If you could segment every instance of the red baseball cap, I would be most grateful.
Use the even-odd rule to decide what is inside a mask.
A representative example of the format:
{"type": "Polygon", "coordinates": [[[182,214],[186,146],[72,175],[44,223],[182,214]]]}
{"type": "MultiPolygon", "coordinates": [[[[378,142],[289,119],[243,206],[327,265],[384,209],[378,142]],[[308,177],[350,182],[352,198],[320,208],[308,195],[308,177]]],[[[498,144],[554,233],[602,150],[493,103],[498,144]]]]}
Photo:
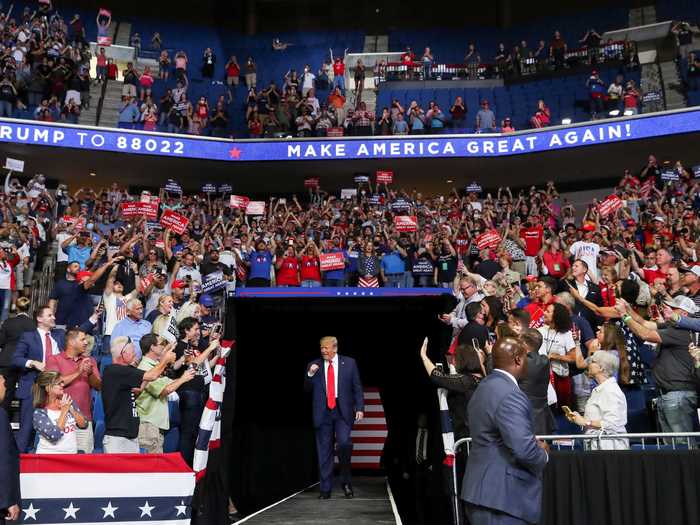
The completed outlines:
{"type": "Polygon", "coordinates": [[[177,279],[172,282],[171,287],[172,289],[185,288],[187,287],[187,284],[182,280],[177,279]]]}
{"type": "Polygon", "coordinates": [[[597,229],[596,228],[595,224],[591,223],[585,223],[582,227],[581,229],[586,232],[593,232],[597,229]]]}
{"type": "Polygon", "coordinates": [[[92,272],[85,270],[81,270],[83,271],[79,271],[76,275],[76,278],[78,282],[82,282],[84,279],[88,279],[92,276],[92,272]]]}

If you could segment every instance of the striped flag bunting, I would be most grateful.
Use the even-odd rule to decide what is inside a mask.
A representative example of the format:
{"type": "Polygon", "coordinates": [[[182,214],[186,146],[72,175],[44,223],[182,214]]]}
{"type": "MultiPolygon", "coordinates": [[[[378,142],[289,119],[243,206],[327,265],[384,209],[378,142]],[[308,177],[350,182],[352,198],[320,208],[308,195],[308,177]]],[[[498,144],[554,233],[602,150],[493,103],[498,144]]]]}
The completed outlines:
{"type": "Polygon", "coordinates": [[[384,410],[380,397],[379,389],[368,387],[364,389],[364,401],[365,405],[364,418],[360,421],[354,424],[351,434],[353,445],[351,464],[353,469],[380,469],[380,461],[387,435],[387,428],[384,410]]]}

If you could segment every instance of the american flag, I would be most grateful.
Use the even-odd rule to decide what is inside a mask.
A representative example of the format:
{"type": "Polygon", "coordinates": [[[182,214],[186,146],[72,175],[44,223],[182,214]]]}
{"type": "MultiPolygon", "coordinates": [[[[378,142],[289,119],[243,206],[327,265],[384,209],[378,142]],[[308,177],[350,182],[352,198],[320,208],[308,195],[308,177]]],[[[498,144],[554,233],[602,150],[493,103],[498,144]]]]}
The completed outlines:
{"type": "Polygon", "coordinates": [[[21,506],[21,522],[42,525],[53,525],[70,523],[127,525],[136,522],[143,524],[186,525],[190,523],[191,516],[190,507],[195,481],[194,474],[184,461],[179,453],[167,454],[33,454],[22,455],[20,464],[21,506]]]}
{"type": "Polygon", "coordinates": [[[364,399],[365,407],[364,418],[353,426],[351,437],[353,444],[353,450],[351,460],[352,468],[361,469],[380,469],[380,461],[387,435],[387,428],[383,405],[377,388],[364,387],[364,399]]]}
{"type": "Polygon", "coordinates": [[[116,298],[116,317],[118,321],[123,320],[126,316],[127,312],[126,303],[123,298],[120,296],[116,298]]]}

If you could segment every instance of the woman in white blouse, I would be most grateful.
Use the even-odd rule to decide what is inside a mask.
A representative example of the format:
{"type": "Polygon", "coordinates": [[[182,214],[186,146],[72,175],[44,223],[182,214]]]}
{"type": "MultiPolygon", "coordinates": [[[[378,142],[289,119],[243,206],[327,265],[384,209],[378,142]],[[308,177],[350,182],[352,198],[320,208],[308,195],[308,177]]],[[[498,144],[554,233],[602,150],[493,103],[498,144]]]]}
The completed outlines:
{"type": "Polygon", "coordinates": [[[538,353],[546,356],[550,359],[551,367],[554,377],[554,387],[557,397],[557,401],[560,407],[564,405],[571,406],[573,398],[572,389],[572,383],[569,373],[569,363],[576,364],[576,345],[571,331],[573,326],[571,316],[566,307],[557,302],[546,307],[544,314],[544,326],[537,329],[542,335],[543,341],[538,353]]]}
{"type": "Polygon", "coordinates": [[[33,416],[33,425],[35,430],[39,435],[39,442],[36,450],[36,454],[77,454],[77,428],[83,429],[87,427],[87,420],[74,405],[70,396],[64,393],[64,383],[58,372],[44,371],[38,377],[37,381],[33,386],[33,403],[35,408],[33,416]]]}
{"type": "MultiPolygon", "coordinates": [[[[568,417],[570,421],[582,427],[586,434],[597,434],[602,432],[607,435],[626,433],[627,413],[627,402],[625,396],[619,386],[616,377],[619,367],[619,359],[616,353],[608,351],[601,350],[594,353],[587,359],[588,365],[586,373],[590,379],[594,379],[597,385],[592,391],[582,416],[577,412],[571,412],[568,417]]],[[[591,449],[616,450],[629,449],[629,442],[625,438],[611,439],[594,440],[590,442],[591,449]]]]}

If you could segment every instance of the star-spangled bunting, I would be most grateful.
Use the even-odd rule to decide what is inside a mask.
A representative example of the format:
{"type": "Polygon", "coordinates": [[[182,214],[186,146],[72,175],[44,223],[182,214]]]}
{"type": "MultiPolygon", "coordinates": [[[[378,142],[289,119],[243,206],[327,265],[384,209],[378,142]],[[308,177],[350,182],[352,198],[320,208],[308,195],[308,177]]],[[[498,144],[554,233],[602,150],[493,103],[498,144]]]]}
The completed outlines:
{"type": "Polygon", "coordinates": [[[113,518],[115,518],[115,511],[120,507],[112,507],[112,505],[111,501],[109,501],[107,507],[101,507],[101,508],[104,512],[104,514],[103,519],[109,516],[113,518]]]}
{"type": "Polygon", "coordinates": [[[147,516],[152,517],[151,515],[151,511],[156,508],[154,507],[156,506],[149,506],[149,504],[147,500],[144,505],[145,506],[138,507],[141,511],[141,517],[147,516]]]}
{"type": "Polygon", "coordinates": [[[241,156],[241,151],[238,147],[234,147],[230,150],[229,151],[229,155],[231,159],[234,159],[239,160],[241,156]]]}
{"type": "Polygon", "coordinates": [[[187,507],[181,499],[180,505],[176,505],[175,508],[177,511],[177,516],[181,515],[186,516],[187,511],[187,507]]]}
{"type": "Polygon", "coordinates": [[[69,517],[75,519],[77,519],[77,512],[81,509],[78,507],[74,507],[73,502],[70,502],[69,507],[61,509],[65,512],[65,516],[64,519],[68,519],[69,517]]]}
{"type": "Polygon", "coordinates": [[[41,510],[38,508],[34,508],[32,503],[30,503],[29,507],[25,509],[24,507],[21,512],[25,513],[25,517],[24,519],[25,521],[30,518],[36,521],[36,514],[41,510]]]}

